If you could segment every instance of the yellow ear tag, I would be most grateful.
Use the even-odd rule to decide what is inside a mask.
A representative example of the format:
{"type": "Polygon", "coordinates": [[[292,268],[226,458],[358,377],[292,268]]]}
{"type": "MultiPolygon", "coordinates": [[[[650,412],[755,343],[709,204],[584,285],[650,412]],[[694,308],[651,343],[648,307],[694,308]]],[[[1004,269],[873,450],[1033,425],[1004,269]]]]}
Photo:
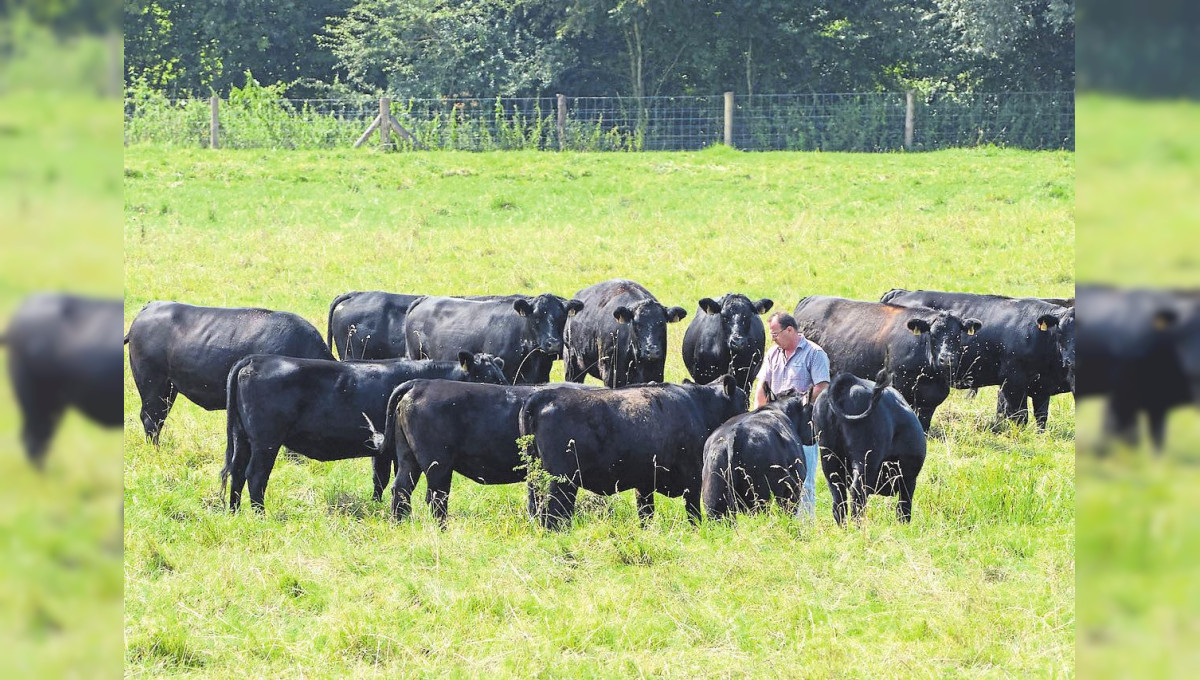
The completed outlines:
{"type": "Polygon", "coordinates": [[[914,336],[920,336],[922,332],[919,328],[915,328],[911,329],[914,336]]]}
{"type": "Polygon", "coordinates": [[[1156,316],[1154,324],[1155,325],[1155,329],[1160,331],[1164,330],[1168,327],[1168,323],[1167,319],[1161,316],[1156,316]]]}
{"type": "Polygon", "coordinates": [[[975,335],[976,331],[974,327],[968,327],[967,332],[968,335],[971,336],[975,335]]]}
{"type": "Polygon", "coordinates": [[[1040,322],[1038,328],[1042,331],[1047,331],[1049,327],[1047,323],[1043,322],[1040,322]]]}

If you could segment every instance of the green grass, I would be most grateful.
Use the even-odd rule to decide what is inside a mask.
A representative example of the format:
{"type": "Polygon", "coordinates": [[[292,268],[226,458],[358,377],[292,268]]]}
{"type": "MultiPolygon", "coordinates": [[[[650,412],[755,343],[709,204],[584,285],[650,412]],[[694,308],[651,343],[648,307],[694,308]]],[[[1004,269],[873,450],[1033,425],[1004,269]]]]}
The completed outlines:
{"type": "MultiPolygon", "coordinates": [[[[223,513],[217,480],[224,446],[224,417],[180,401],[168,421],[159,450],[144,443],[137,420],[135,390],[126,376],[126,661],[129,674],[298,675],[434,674],[722,676],[758,672],[819,677],[918,675],[1074,675],[1074,407],[1069,397],[1055,398],[1047,434],[1017,428],[995,435],[984,428],[994,405],[994,389],[972,400],[958,393],[939,411],[910,526],[896,525],[891,499],[874,498],[862,526],[840,530],[832,521],[827,490],[820,488],[815,525],[771,512],[727,525],[689,526],[680,501],[658,497],[659,514],[646,530],[638,526],[631,496],[584,497],[576,524],[566,533],[546,533],[529,524],[520,486],[483,487],[458,477],[451,495],[449,529],[441,533],[419,501],[412,521],[396,524],[370,499],[367,461],[324,464],[281,456],[271,480],[265,516],[223,513]]],[[[431,293],[551,291],[565,296],[602,279],[628,275],[693,315],[697,299],[733,291],[773,298],[782,310],[813,292],[873,299],[894,286],[1000,291],[1018,295],[1066,295],[1073,289],[1073,155],[984,149],[912,155],[744,154],[719,149],[687,154],[502,154],[165,150],[136,146],[125,157],[126,320],[148,300],[161,298],[216,305],[259,305],[299,312],[323,329],[329,299],[352,288],[431,293]]],[[[677,351],[687,321],[671,328],[667,380],[686,377],[677,351]]]]}

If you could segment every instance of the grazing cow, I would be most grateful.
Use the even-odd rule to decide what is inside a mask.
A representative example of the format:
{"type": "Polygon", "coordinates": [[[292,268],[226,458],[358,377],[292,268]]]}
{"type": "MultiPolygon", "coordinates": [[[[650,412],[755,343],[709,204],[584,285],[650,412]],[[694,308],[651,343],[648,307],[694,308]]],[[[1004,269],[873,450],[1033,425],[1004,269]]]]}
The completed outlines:
{"type": "Polygon", "coordinates": [[[316,328],[296,314],[253,308],[226,308],[194,306],[175,302],[153,301],[144,306],[133,321],[125,338],[129,351],[132,375],[142,401],[141,420],[147,437],[157,446],[163,425],[177,395],[181,394],[202,408],[210,411],[224,409],[227,401],[226,382],[233,364],[247,355],[259,353],[305,358],[335,360],[316,328]]]}
{"type": "Polygon", "coordinates": [[[945,311],[962,318],[977,318],[983,323],[979,332],[963,339],[960,359],[956,362],[952,385],[957,388],[970,389],[996,385],[1000,386],[996,407],[997,421],[1011,419],[1020,423],[1028,420],[1027,400],[1031,400],[1038,430],[1046,427],[1051,395],[1072,391],[1075,361],[1075,308],[1056,305],[1036,298],[1017,299],[996,295],[894,289],[883,296],[882,301],[891,304],[928,307],[945,311]]]}
{"type": "Polygon", "coordinates": [[[686,317],[686,310],[680,307],[665,308],[644,286],[630,280],[613,279],[583,289],[575,297],[585,303],[584,311],[568,320],[565,332],[566,347],[564,355],[566,381],[582,382],[591,374],[608,387],[663,381],[667,347],[667,323],[677,322],[686,317]]]}
{"type": "Polygon", "coordinates": [[[356,291],[339,295],[330,304],[327,323],[327,343],[331,351],[335,351],[343,359],[376,359],[399,358],[406,356],[404,329],[405,318],[409,305],[421,296],[389,293],[380,291],[356,291]]]}
{"type": "Polygon", "coordinates": [[[821,465],[832,496],[834,519],[844,525],[848,501],[852,517],[857,520],[865,507],[869,495],[898,495],[896,513],[899,521],[909,523],[915,484],[926,457],[926,440],[920,423],[899,392],[889,386],[888,374],[881,371],[874,383],[845,372],[837,374],[828,389],[819,395],[813,406],[813,428],[820,450],[821,465]]]}
{"type": "Polygon", "coordinates": [[[520,435],[534,435],[532,447],[542,469],[552,477],[547,498],[536,515],[547,528],[560,528],[572,519],[579,487],[605,496],[630,489],[636,490],[638,515],[646,523],[654,514],[654,492],[673,497],[683,496],[689,519],[698,523],[700,516],[704,442],[715,429],[730,418],[745,411],[746,397],[732,376],[725,376],[706,385],[649,384],[606,390],[551,390],[531,395],[520,413],[520,435]]]}
{"type": "Polygon", "coordinates": [[[427,501],[433,514],[444,527],[446,522],[452,473],[456,472],[481,484],[509,484],[525,481],[526,474],[517,444],[520,435],[518,422],[520,409],[529,396],[539,391],[561,389],[598,389],[569,383],[537,386],[501,386],[430,380],[412,380],[397,387],[388,399],[386,423],[380,453],[393,456],[396,466],[396,482],[393,488],[393,514],[398,521],[406,518],[411,510],[411,494],[422,474],[427,478],[427,501]]]}
{"type": "Polygon", "coordinates": [[[767,313],[773,307],[773,301],[765,298],[752,303],[745,295],[730,293],[718,299],[704,298],[699,301],[699,309],[686,330],[683,340],[683,358],[685,366],[694,381],[707,383],[726,373],[732,375],[738,380],[738,386],[748,394],[763,361],[766,335],[760,315],[767,313]]]}
{"type": "Polygon", "coordinates": [[[1106,437],[1116,437],[1131,445],[1138,443],[1138,415],[1146,413],[1153,449],[1160,454],[1165,443],[1166,417],[1173,408],[1195,402],[1200,396],[1200,298],[1189,292],[1143,289],[1125,289],[1087,284],[1077,288],[1078,310],[1085,320],[1084,331],[1077,339],[1079,362],[1084,368],[1077,379],[1077,398],[1101,396],[1106,399],[1104,429],[1106,437]]]}
{"type": "Polygon", "coordinates": [[[566,300],[549,293],[534,297],[516,296],[482,296],[470,299],[430,296],[419,299],[410,306],[405,326],[408,357],[442,359],[455,356],[458,351],[490,353],[505,361],[505,377],[513,384],[539,384],[548,382],[553,362],[563,351],[564,324],[585,306],[579,300],[566,300]]]}
{"type": "Polygon", "coordinates": [[[947,312],[926,307],[908,307],[822,296],[810,296],[799,301],[794,313],[799,329],[809,339],[820,345],[829,355],[831,373],[848,372],[861,377],[873,377],[881,370],[887,371],[896,387],[916,413],[924,430],[928,431],[935,410],[949,395],[953,363],[957,361],[961,352],[962,336],[974,334],[981,326],[980,320],[972,318],[964,319],[947,312]]]}
{"type": "Polygon", "coordinates": [[[228,375],[226,464],[221,473],[222,485],[233,476],[229,500],[231,511],[239,507],[242,490],[248,480],[251,504],[261,509],[266,488],[280,445],[315,460],[330,461],[359,457],[375,457],[374,498],[380,500],[389,475],[392,458],[377,449],[375,423],[384,426],[389,395],[400,383],[417,378],[504,384],[502,361],[490,355],[462,352],[456,362],[402,359],[357,362],[303,359],[271,355],[251,355],[238,361],[228,375]]]}
{"type": "Polygon", "coordinates": [[[123,322],[123,304],[121,300],[108,300],[49,293],[33,295],[24,300],[12,318],[0,344],[8,346],[8,366],[15,397],[22,416],[21,439],[28,459],[37,469],[42,469],[49,444],[66,409],[73,406],[94,422],[105,427],[119,427],[123,423],[121,333],[123,322]]]}
{"type": "Polygon", "coordinates": [[[702,497],[708,519],[720,519],[732,513],[763,508],[773,498],[789,511],[800,502],[806,474],[806,463],[802,447],[814,444],[811,424],[812,410],[805,397],[790,390],[774,395],[768,385],[763,385],[769,402],[755,411],[735,416],[715,430],[706,441],[704,451],[702,497]]]}

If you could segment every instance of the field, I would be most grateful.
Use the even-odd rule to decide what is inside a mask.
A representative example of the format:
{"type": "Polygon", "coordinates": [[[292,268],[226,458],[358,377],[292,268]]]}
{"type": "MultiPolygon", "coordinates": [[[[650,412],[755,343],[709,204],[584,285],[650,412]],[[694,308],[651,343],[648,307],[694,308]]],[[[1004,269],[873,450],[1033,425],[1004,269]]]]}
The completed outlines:
{"type": "MultiPolygon", "coordinates": [[[[268,490],[266,515],[224,513],[216,479],[224,451],[224,417],[179,400],[156,450],[141,436],[135,388],[127,375],[125,450],[125,661],[130,675],[350,676],[449,673],[519,676],[726,676],[753,673],[804,677],[971,676],[1072,676],[1075,671],[1074,413],[1070,395],[1054,398],[1048,432],[1015,427],[994,435],[986,427],[994,406],[994,388],[972,400],[957,392],[938,412],[909,527],[895,524],[891,500],[874,498],[860,527],[836,527],[821,483],[815,525],[773,511],[728,525],[689,526],[680,501],[658,498],[659,513],[648,529],[639,528],[630,495],[585,498],[572,530],[548,534],[529,523],[520,487],[481,487],[459,477],[450,496],[450,528],[440,532],[420,502],[411,521],[397,524],[369,496],[369,462],[317,463],[281,455],[268,490]]],[[[873,299],[893,287],[997,291],[1017,295],[1070,296],[1074,283],[1074,155],[985,149],[917,154],[743,154],[722,149],[683,154],[420,153],[166,150],[134,146],[125,155],[125,301],[128,322],[148,299],[170,299],[210,305],[258,305],[301,313],[324,331],[328,301],[354,288],[448,294],[551,291],[563,295],[615,275],[633,278],[692,315],[698,298],[740,291],[790,310],[802,295],[818,293],[873,299]]],[[[687,320],[671,328],[667,380],[686,377],[678,349],[687,320]]]]}

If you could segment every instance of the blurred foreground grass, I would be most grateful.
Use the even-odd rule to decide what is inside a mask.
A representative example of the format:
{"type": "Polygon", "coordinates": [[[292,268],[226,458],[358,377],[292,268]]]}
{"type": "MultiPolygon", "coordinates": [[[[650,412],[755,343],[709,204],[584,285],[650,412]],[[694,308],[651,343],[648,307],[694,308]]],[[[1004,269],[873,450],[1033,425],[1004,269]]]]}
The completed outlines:
{"type": "MultiPolygon", "coordinates": [[[[121,438],[119,432],[104,432],[75,414],[68,414],[53,444],[46,472],[37,475],[28,465],[18,440],[19,418],[7,374],[7,353],[0,347],[0,364],[6,365],[0,383],[0,538],[6,549],[0,563],[0,639],[5,643],[0,659],[0,677],[105,677],[120,674],[122,593],[120,513],[121,491],[121,438]]],[[[60,290],[117,297],[121,289],[119,225],[121,204],[120,103],[98,99],[86,82],[103,50],[99,39],[60,44],[45,36],[24,36],[34,42],[19,45],[14,57],[0,64],[0,328],[5,328],[12,311],[29,292],[60,290]]]]}

